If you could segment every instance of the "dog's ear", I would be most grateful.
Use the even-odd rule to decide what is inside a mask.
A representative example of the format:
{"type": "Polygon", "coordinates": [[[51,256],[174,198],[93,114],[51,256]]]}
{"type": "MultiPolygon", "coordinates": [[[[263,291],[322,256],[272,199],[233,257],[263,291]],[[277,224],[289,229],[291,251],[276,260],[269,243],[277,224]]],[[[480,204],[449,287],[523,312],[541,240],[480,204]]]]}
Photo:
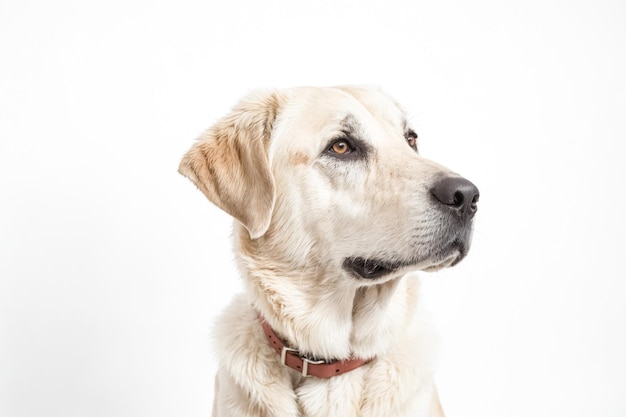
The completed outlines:
{"type": "Polygon", "coordinates": [[[265,234],[269,226],[276,198],[275,183],[270,168],[267,149],[274,122],[281,105],[281,99],[277,92],[258,92],[247,97],[234,106],[232,111],[205,132],[184,156],[177,171],[189,179],[217,206],[232,216],[245,226],[253,240],[265,234]]]}

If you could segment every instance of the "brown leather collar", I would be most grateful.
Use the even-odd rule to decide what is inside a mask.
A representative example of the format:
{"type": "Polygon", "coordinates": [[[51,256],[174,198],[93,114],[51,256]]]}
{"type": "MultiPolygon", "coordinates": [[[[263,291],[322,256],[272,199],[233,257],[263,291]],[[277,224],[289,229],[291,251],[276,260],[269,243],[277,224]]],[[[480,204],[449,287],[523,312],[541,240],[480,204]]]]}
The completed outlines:
{"type": "Polygon", "coordinates": [[[260,313],[259,318],[269,343],[281,357],[281,363],[299,372],[305,377],[309,377],[328,378],[348,372],[357,368],[371,361],[372,359],[351,358],[343,361],[336,361],[328,363],[323,360],[316,360],[307,358],[303,356],[295,349],[287,347],[275,333],[260,313]]]}

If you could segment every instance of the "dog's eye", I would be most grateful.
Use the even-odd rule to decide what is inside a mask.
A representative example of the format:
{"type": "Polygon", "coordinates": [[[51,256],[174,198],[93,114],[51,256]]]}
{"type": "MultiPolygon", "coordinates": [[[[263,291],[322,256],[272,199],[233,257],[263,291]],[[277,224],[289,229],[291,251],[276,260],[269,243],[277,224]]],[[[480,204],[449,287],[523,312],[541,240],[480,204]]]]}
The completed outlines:
{"type": "Polygon", "coordinates": [[[354,148],[347,139],[338,139],[332,143],[328,149],[328,151],[339,155],[345,155],[350,153],[355,150],[354,149],[354,148]]]}
{"type": "Polygon", "coordinates": [[[417,151],[417,140],[418,136],[417,135],[413,130],[409,130],[406,135],[406,140],[410,147],[416,151],[417,151]]]}

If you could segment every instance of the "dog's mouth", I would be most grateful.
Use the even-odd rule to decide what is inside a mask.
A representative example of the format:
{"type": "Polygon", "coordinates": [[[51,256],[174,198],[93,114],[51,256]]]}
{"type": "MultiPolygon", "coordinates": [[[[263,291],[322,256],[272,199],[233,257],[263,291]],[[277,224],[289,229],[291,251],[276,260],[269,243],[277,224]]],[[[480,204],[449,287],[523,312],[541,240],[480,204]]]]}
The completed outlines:
{"type": "Polygon", "coordinates": [[[369,279],[375,279],[396,271],[401,268],[401,264],[388,263],[380,260],[372,259],[368,259],[360,257],[356,257],[352,258],[347,258],[344,260],[343,267],[347,270],[362,278],[369,279]]]}
{"type": "Polygon", "coordinates": [[[457,239],[452,242],[443,250],[438,253],[419,259],[415,259],[404,261],[397,261],[391,262],[373,258],[366,258],[358,256],[346,258],[343,263],[343,268],[361,278],[370,280],[379,278],[407,268],[420,269],[429,272],[435,271],[458,264],[465,256],[467,252],[467,245],[462,241],[457,239]]]}

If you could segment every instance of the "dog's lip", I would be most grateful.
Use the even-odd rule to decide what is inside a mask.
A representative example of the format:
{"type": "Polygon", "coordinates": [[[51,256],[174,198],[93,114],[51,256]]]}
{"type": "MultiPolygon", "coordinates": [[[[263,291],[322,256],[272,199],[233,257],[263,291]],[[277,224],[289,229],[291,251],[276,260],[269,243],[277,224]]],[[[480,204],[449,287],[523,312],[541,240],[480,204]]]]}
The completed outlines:
{"type": "Polygon", "coordinates": [[[405,268],[415,267],[428,272],[454,266],[460,262],[467,255],[467,245],[459,239],[455,239],[437,254],[426,257],[426,259],[415,259],[407,261],[401,261],[391,262],[373,258],[367,258],[359,256],[346,258],[343,263],[343,268],[362,278],[367,279],[375,279],[392,273],[405,268]]]}
{"type": "Polygon", "coordinates": [[[375,279],[395,271],[402,266],[399,264],[388,263],[380,260],[371,259],[360,257],[352,257],[344,259],[343,267],[361,277],[367,279],[375,279]]]}

